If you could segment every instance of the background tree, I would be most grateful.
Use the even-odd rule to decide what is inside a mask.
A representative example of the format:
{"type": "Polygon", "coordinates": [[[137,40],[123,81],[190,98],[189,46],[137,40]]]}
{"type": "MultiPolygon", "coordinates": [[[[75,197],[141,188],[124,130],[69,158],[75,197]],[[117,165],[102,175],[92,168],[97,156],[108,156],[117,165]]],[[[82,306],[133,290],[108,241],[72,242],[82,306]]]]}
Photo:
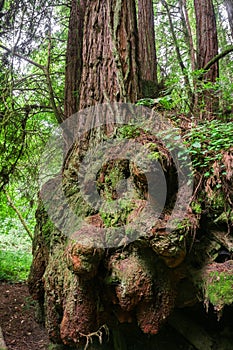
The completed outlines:
{"type": "MultiPolygon", "coordinates": [[[[181,69],[183,77],[184,77],[185,86],[187,90],[187,94],[190,102],[190,107],[192,110],[193,100],[193,96],[191,87],[189,79],[187,67],[185,65],[182,56],[179,43],[177,37],[173,23],[172,16],[170,12],[169,6],[167,2],[164,0],[162,0],[162,3],[166,10],[168,17],[170,28],[170,29],[174,43],[175,49],[176,50],[177,60],[181,69]]],[[[184,14],[181,11],[181,19],[183,19],[182,15],[184,14]]],[[[187,36],[187,31],[186,34],[187,36]]]]}
{"type": "Polygon", "coordinates": [[[158,89],[157,66],[157,59],[155,41],[154,21],[153,2],[150,0],[138,0],[138,32],[139,54],[139,58],[141,74],[142,94],[143,97],[155,97],[158,93],[158,89]]]}
{"type": "Polygon", "coordinates": [[[66,59],[66,71],[65,82],[66,84],[65,89],[64,112],[65,118],[67,118],[78,111],[79,101],[79,93],[81,77],[82,69],[82,51],[83,37],[84,15],[85,10],[86,6],[86,0],[77,1],[73,0],[71,3],[71,12],[69,22],[68,40],[67,44],[66,59]]]}
{"type": "MultiPolygon", "coordinates": [[[[49,2],[38,1],[26,2],[5,1],[1,14],[1,24],[0,33],[1,37],[0,54],[1,79],[0,98],[0,141],[1,163],[0,170],[1,206],[1,232],[7,232],[9,241],[10,261],[18,262],[18,266],[13,268],[12,276],[17,275],[17,267],[20,272],[20,251],[22,251],[22,260],[30,264],[31,258],[30,251],[21,246],[24,235],[24,228],[28,233],[33,231],[35,223],[34,215],[37,203],[37,194],[39,187],[38,179],[40,158],[45,145],[51,134],[51,128],[56,125],[56,120],[54,106],[58,111],[62,100],[63,87],[61,76],[63,68],[64,40],[66,31],[63,26],[62,21],[66,13],[66,6],[62,9],[62,17],[49,2]],[[60,27],[51,32],[51,19],[56,20],[57,15],[60,19],[60,27]],[[49,84],[53,97],[53,104],[49,96],[49,84]]],[[[3,246],[2,255],[8,259],[8,253],[3,246]]],[[[24,246],[28,246],[27,238],[24,246]]],[[[12,262],[7,264],[12,267],[12,262]]],[[[4,237],[0,239],[4,243],[4,237]]]]}
{"type": "MultiPolygon", "coordinates": [[[[197,50],[197,69],[204,69],[208,62],[214,57],[218,54],[218,43],[216,21],[213,3],[212,0],[208,0],[204,2],[198,0],[194,0],[196,19],[197,50]]],[[[208,116],[213,114],[217,107],[216,105],[217,101],[214,97],[213,90],[208,88],[203,94],[204,100],[204,105],[205,111],[204,115],[208,116]]],[[[219,65],[217,61],[216,63],[212,65],[204,76],[204,80],[207,82],[215,83],[219,75],[219,65]]],[[[200,94],[198,98],[200,98],[200,94]]]]}
{"type": "Polygon", "coordinates": [[[225,6],[227,11],[229,23],[231,31],[232,39],[233,37],[233,1],[231,0],[225,0],[224,3],[225,6]]]}
{"type": "MultiPolygon", "coordinates": [[[[197,42],[197,59],[198,69],[204,68],[209,61],[218,54],[218,43],[216,23],[215,12],[214,13],[213,1],[209,0],[204,3],[203,1],[195,0],[194,2],[195,6],[196,20],[197,42]]],[[[218,63],[215,63],[205,75],[205,79],[211,82],[215,82],[219,75],[218,63]]]]}

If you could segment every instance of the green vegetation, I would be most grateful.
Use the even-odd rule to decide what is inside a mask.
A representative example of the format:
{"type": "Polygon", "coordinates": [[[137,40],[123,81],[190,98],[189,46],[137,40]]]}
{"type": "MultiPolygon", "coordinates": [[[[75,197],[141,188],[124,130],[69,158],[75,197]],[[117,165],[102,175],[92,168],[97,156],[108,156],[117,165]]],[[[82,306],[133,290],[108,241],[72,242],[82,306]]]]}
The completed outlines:
{"type": "Polygon", "coordinates": [[[125,139],[129,139],[138,137],[140,135],[140,131],[138,127],[139,126],[133,125],[125,125],[123,126],[118,128],[117,133],[119,138],[125,139]]]}
{"type": "Polygon", "coordinates": [[[174,104],[174,102],[170,94],[165,96],[156,98],[154,99],[150,98],[146,98],[138,100],[136,104],[136,105],[140,106],[140,105],[151,108],[154,107],[157,109],[161,109],[170,110],[173,108],[174,104]]]}
{"type": "MultiPolygon", "coordinates": [[[[228,150],[232,147],[233,141],[233,123],[231,122],[227,123],[223,121],[219,120],[214,120],[208,121],[199,122],[197,126],[194,125],[190,131],[185,134],[185,142],[188,148],[190,154],[192,158],[192,163],[194,167],[198,170],[205,169],[204,177],[208,177],[213,173],[214,169],[212,166],[215,161],[220,161],[222,158],[224,150],[228,150]]],[[[222,168],[222,175],[226,174],[222,168]]]]}
{"type": "Polygon", "coordinates": [[[23,281],[27,280],[27,278],[31,263],[32,259],[31,248],[31,241],[30,237],[26,234],[23,227],[15,217],[15,219],[11,218],[10,220],[6,219],[1,222],[0,231],[0,280],[4,280],[14,282],[23,281]]]}
{"type": "Polygon", "coordinates": [[[4,251],[0,251],[0,280],[9,281],[13,282],[26,281],[27,279],[32,260],[32,255],[28,252],[22,252],[14,251],[2,250],[4,251]]]}
{"type": "Polygon", "coordinates": [[[233,303],[233,295],[232,291],[233,285],[233,278],[232,273],[228,272],[230,271],[222,272],[215,271],[210,273],[207,279],[205,286],[205,298],[213,304],[217,311],[221,311],[224,305],[229,305],[233,303]]]}
{"type": "MultiPolygon", "coordinates": [[[[32,260],[32,243],[31,239],[25,230],[22,224],[13,209],[9,205],[3,193],[1,196],[0,213],[0,280],[5,280],[13,282],[20,281],[26,281],[32,260]]],[[[14,201],[17,207],[29,228],[33,232],[35,221],[34,213],[35,211],[35,207],[27,208],[28,202],[26,198],[18,194],[14,201]]]]}

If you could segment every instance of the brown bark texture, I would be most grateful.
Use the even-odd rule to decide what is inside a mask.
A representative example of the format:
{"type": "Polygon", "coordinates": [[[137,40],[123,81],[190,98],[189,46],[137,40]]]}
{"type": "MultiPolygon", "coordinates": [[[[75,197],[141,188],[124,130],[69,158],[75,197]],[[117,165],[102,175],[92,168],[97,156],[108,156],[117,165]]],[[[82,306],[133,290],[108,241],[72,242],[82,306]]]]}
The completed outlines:
{"type": "Polygon", "coordinates": [[[133,0],[126,1],[114,0],[110,1],[91,1],[87,2],[87,9],[85,17],[84,32],[83,53],[82,57],[83,61],[83,67],[80,96],[80,109],[99,103],[119,101],[126,102],[135,102],[138,97],[138,75],[137,54],[137,43],[136,12],[133,0]]]}
{"type": "MultiPolygon", "coordinates": [[[[211,59],[218,54],[218,43],[217,34],[216,21],[214,9],[212,0],[205,0],[207,1],[199,0],[195,0],[194,3],[195,7],[196,19],[197,48],[197,61],[198,69],[203,69],[211,59]]],[[[206,74],[204,79],[211,82],[215,82],[219,75],[218,61],[216,64],[212,66],[206,74]]]]}
{"type": "MultiPolygon", "coordinates": [[[[204,1],[200,0],[194,0],[196,20],[197,49],[197,68],[200,69],[204,69],[204,68],[210,60],[218,54],[218,43],[216,21],[215,13],[213,4],[212,0],[208,0],[204,1]]],[[[201,92],[197,93],[196,100],[196,107],[201,119],[204,118],[209,118],[211,119],[218,109],[218,98],[215,94],[212,88],[208,87],[207,89],[197,84],[196,88],[204,90],[201,92]]],[[[215,83],[219,75],[219,65],[217,61],[216,63],[212,65],[203,77],[203,82],[208,82],[215,83]]]]}
{"type": "Polygon", "coordinates": [[[140,75],[142,83],[142,93],[143,97],[151,97],[155,96],[158,92],[158,88],[157,73],[157,61],[155,41],[154,19],[153,2],[150,0],[138,0],[138,29],[139,55],[140,71],[140,75]]]}
{"type": "Polygon", "coordinates": [[[86,0],[72,0],[71,5],[71,10],[70,15],[68,37],[66,59],[65,86],[65,92],[64,115],[66,119],[78,111],[79,101],[79,90],[81,78],[82,70],[82,48],[83,36],[84,14],[85,10],[86,0]]]}

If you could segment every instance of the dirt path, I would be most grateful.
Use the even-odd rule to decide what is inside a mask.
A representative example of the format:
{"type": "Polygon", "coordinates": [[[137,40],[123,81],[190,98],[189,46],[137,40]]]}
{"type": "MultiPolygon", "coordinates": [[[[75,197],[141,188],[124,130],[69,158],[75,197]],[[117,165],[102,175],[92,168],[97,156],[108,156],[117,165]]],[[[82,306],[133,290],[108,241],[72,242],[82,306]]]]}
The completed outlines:
{"type": "Polygon", "coordinates": [[[49,340],[45,329],[40,326],[35,322],[34,315],[34,307],[33,302],[28,292],[27,285],[23,284],[16,284],[0,283],[0,323],[5,341],[8,350],[47,350],[48,348],[49,340]]]}

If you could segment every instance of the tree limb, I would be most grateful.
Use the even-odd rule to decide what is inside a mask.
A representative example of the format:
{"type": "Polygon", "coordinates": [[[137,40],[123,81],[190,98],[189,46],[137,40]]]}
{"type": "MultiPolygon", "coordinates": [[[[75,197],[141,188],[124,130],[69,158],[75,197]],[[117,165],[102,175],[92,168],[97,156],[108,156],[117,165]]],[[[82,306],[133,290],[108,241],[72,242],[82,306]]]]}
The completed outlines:
{"type": "Polygon", "coordinates": [[[233,52],[233,46],[229,46],[228,48],[214,57],[207,63],[203,69],[203,72],[199,75],[198,79],[201,80],[203,79],[203,77],[206,73],[211,67],[213,65],[221,59],[225,57],[228,54],[232,52],[233,52]]]}
{"type": "MultiPolygon", "coordinates": [[[[50,57],[48,58],[48,62],[47,66],[42,65],[22,55],[17,53],[14,49],[10,49],[5,46],[1,44],[0,43],[0,47],[14,56],[24,60],[42,70],[45,76],[49,94],[51,104],[56,118],[59,124],[63,122],[64,118],[62,112],[59,107],[57,107],[55,100],[53,87],[51,81],[49,69],[50,57]]],[[[50,55],[50,50],[49,53],[50,55]]]]}
{"type": "Polygon", "coordinates": [[[22,55],[17,53],[14,49],[10,49],[5,46],[1,44],[0,43],[0,48],[1,48],[8,52],[14,56],[24,60],[33,65],[43,70],[43,72],[45,67],[42,65],[22,55]]]}
{"type": "Polygon", "coordinates": [[[4,193],[5,193],[7,199],[10,206],[16,213],[18,217],[24,228],[29,236],[32,241],[33,239],[33,234],[29,228],[27,224],[22,215],[18,209],[15,205],[12,199],[9,194],[6,190],[7,189],[4,189],[4,193]]]}

